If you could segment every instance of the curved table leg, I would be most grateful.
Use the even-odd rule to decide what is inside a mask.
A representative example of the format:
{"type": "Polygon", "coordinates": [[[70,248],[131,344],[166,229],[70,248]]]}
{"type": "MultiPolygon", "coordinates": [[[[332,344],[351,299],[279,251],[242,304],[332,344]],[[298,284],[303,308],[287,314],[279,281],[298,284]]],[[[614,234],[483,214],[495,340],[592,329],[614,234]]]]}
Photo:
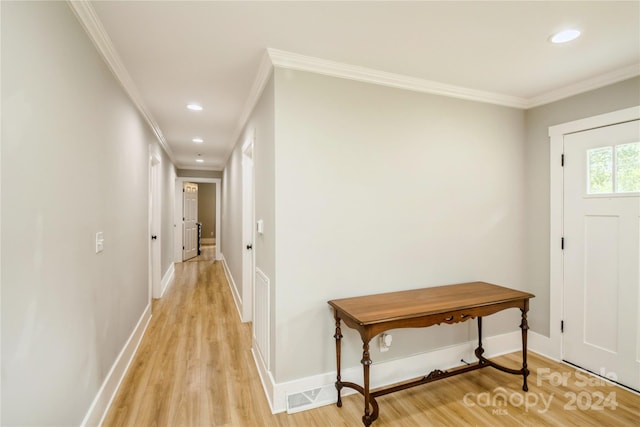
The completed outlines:
{"type": "Polygon", "coordinates": [[[528,391],[527,379],[529,372],[527,365],[527,332],[529,328],[527,320],[527,313],[529,304],[529,300],[525,300],[523,306],[521,310],[522,315],[522,319],[520,327],[522,332],[522,353],[523,361],[522,370],[523,380],[523,384],[522,391],[528,391]]]}
{"type": "Polygon", "coordinates": [[[364,414],[362,418],[363,424],[366,426],[370,426],[374,419],[370,413],[370,366],[372,362],[370,358],[369,347],[369,342],[363,342],[363,357],[361,361],[363,366],[364,388],[364,414]]]}
{"type": "Polygon", "coordinates": [[[337,376],[335,384],[337,391],[337,406],[342,408],[341,391],[343,385],[341,381],[341,340],[343,337],[341,333],[341,320],[338,315],[337,310],[334,310],[335,326],[335,332],[334,336],[336,343],[336,352],[337,372],[337,376]]]}

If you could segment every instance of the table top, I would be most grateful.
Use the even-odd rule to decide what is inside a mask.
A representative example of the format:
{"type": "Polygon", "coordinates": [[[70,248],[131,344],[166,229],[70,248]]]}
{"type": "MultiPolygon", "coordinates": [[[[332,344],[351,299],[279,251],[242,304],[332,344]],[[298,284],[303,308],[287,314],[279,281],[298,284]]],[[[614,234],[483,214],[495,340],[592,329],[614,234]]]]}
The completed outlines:
{"type": "Polygon", "coordinates": [[[512,289],[484,282],[483,281],[418,289],[339,299],[327,302],[342,314],[349,317],[362,326],[399,320],[440,314],[448,312],[534,298],[533,294],[512,289]]]}

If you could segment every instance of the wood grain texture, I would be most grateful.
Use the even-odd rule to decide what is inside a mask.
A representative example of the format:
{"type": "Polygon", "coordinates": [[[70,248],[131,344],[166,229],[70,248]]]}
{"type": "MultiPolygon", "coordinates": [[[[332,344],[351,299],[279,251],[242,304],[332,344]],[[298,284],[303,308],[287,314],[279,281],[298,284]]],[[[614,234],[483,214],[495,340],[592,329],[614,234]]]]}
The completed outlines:
{"type": "Polygon", "coordinates": [[[488,304],[521,300],[525,298],[534,298],[532,294],[503,287],[483,282],[468,283],[442,286],[371,295],[333,300],[327,302],[333,307],[345,313],[355,321],[363,325],[410,318],[478,307],[488,304]]]}
{"type": "MultiPolygon", "coordinates": [[[[205,252],[196,262],[176,264],[175,281],[162,300],[154,301],[152,320],[138,352],[104,421],[103,426],[160,427],[217,426],[332,427],[362,425],[362,395],[343,397],[343,408],[331,405],[295,414],[271,414],[251,354],[251,324],[241,324],[220,264],[211,260],[212,254],[205,252]]],[[[382,413],[374,425],[378,427],[457,426],[635,426],[639,424],[640,396],[618,387],[606,385],[596,380],[583,386],[585,374],[577,374],[574,368],[530,353],[529,362],[529,393],[521,392],[520,377],[494,371],[489,376],[484,369],[378,398],[382,413]],[[593,406],[599,392],[606,396],[615,393],[617,409],[593,406]],[[537,395],[539,400],[537,406],[519,404],[528,395],[537,395]],[[491,405],[491,398],[500,397],[500,392],[507,396],[507,404],[502,406],[491,405]],[[575,403],[571,406],[572,393],[582,399],[583,410],[575,403]],[[588,408],[584,405],[588,396],[593,402],[588,408]],[[551,401],[546,410],[541,398],[551,401]],[[552,380],[564,380],[557,386],[552,380]]],[[[518,352],[494,359],[506,365],[518,366],[522,356],[518,352]]],[[[334,322],[329,313],[325,322],[334,322]]]]}

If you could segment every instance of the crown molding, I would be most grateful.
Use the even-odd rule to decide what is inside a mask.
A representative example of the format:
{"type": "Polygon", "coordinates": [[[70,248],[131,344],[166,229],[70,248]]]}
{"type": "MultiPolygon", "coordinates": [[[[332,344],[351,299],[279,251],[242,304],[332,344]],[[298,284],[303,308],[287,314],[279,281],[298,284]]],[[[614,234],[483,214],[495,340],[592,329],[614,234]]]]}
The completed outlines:
{"type": "Polygon", "coordinates": [[[409,90],[505,106],[522,109],[529,109],[612,84],[640,75],[640,64],[636,64],[617,70],[530,98],[524,98],[468,88],[362,67],[293,53],[275,49],[268,48],[267,51],[273,66],[290,69],[309,72],[409,90]]]}
{"type": "Polygon", "coordinates": [[[288,52],[275,49],[267,48],[268,53],[274,66],[278,67],[310,72],[397,88],[420,92],[433,94],[517,108],[527,108],[528,100],[523,98],[478,90],[412,77],[318,58],[288,52]]]}
{"type": "Polygon", "coordinates": [[[366,68],[280,50],[268,48],[263,56],[251,90],[247,99],[233,135],[234,144],[225,156],[225,165],[238,142],[242,132],[270,77],[274,67],[310,72],[330,76],[414,91],[516,108],[524,110],[546,104],[640,75],[640,63],[568,86],[558,90],[551,91],[529,99],[478,90],[366,68]]]}
{"type": "Polygon", "coordinates": [[[236,127],[231,140],[233,144],[229,149],[225,157],[223,168],[226,165],[234,149],[238,143],[242,132],[247,124],[248,120],[273,72],[273,65],[268,48],[263,55],[251,89],[248,97],[245,103],[241,114],[237,122],[236,127]]]}
{"type": "Polygon", "coordinates": [[[602,75],[575,83],[557,90],[552,91],[530,98],[528,102],[527,108],[532,108],[557,101],[566,98],[603,87],[640,75],[640,64],[635,64],[602,75]]]}
{"type": "Polygon", "coordinates": [[[146,107],[134,83],[122,62],[109,36],[103,26],[91,4],[88,0],[68,0],[67,2],[86,32],[109,67],[114,75],[148,124],[151,128],[158,141],[173,163],[176,164],[174,155],[156,121],[146,107]]]}

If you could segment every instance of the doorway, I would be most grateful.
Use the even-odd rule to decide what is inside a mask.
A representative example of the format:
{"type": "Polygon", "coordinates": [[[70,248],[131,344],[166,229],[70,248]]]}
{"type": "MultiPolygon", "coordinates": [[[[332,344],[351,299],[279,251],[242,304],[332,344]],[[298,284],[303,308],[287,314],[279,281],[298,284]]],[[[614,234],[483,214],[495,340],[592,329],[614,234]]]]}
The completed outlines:
{"type": "Polygon", "coordinates": [[[255,270],[254,231],[255,217],[254,170],[253,154],[254,144],[254,140],[252,136],[243,145],[242,170],[242,232],[243,246],[242,267],[243,272],[242,279],[242,312],[241,316],[243,322],[248,322],[253,320],[253,309],[255,270]]]}
{"type": "Polygon", "coordinates": [[[204,183],[210,183],[215,184],[215,197],[216,201],[215,216],[215,234],[216,238],[215,253],[215,259],[220,261],[221,257],[220,249],[222,240],[220,228],[221,224],[221,178],[182,177],[177,177],[175,181],[175,193],[174,216],[176,219],[174,226],[174,254],[173,256],[174,262],[182,262],[183,260],[183,206],[183,192],[184,184],[188,182],[197,184],[204,183]]]}
{"type": "MultiPolygon", "coordinates": [[[[640,120],[632,114],[622,118],[608,115],[608,121],[602,120],[598,123],[583,121],[572,129],[566,127],[561,136],[562,187],[560,259],[561,299],[560,310],[561,358],[565,361],[634,389],[640,390],[640,319],[638,309],[640,302],[640,120]]],[[[554,268],[552,258],[552,289],[554,268]]]]}
{"type": "Polygon", "coordinates": [[[182,261],[188,260],[197,256],[199,251],[199,241],[198,214],[198,184],[189,182],[183,183],[183,211],[182,215],[183,221],[183,250],[182,261]]]}
{"type": "Polygon", "coordinates": [[[200,241],[202,247],[207,246],[210,250],[214,248],[216,241],[215,229],[216,223],[215,213],[216,197],[216,188],[215,184],[209,183],[198,183],[198,222],[202,225],[201,230],[201,237],[200,241]]]}
{"type": "Polygon", "coordinates": [[[595,373],[602,373],[629,387],[640,390],[640,363],[638,359],[639,244],[640,184],[640,121],[636,120],[566,135],[564,139],[565,160],[564,177],[564,295],[563,359],[595,373]]]}
{"type": "Polygon", "coordinates": [[[161,161],[159,156],[153,154],[150,156],[149,183],[149,280],[149,298],[160,298],[162,293],[161,274],[161,206],[162,202],[161,197],[160,183],[161,173],[161,161]]]}

